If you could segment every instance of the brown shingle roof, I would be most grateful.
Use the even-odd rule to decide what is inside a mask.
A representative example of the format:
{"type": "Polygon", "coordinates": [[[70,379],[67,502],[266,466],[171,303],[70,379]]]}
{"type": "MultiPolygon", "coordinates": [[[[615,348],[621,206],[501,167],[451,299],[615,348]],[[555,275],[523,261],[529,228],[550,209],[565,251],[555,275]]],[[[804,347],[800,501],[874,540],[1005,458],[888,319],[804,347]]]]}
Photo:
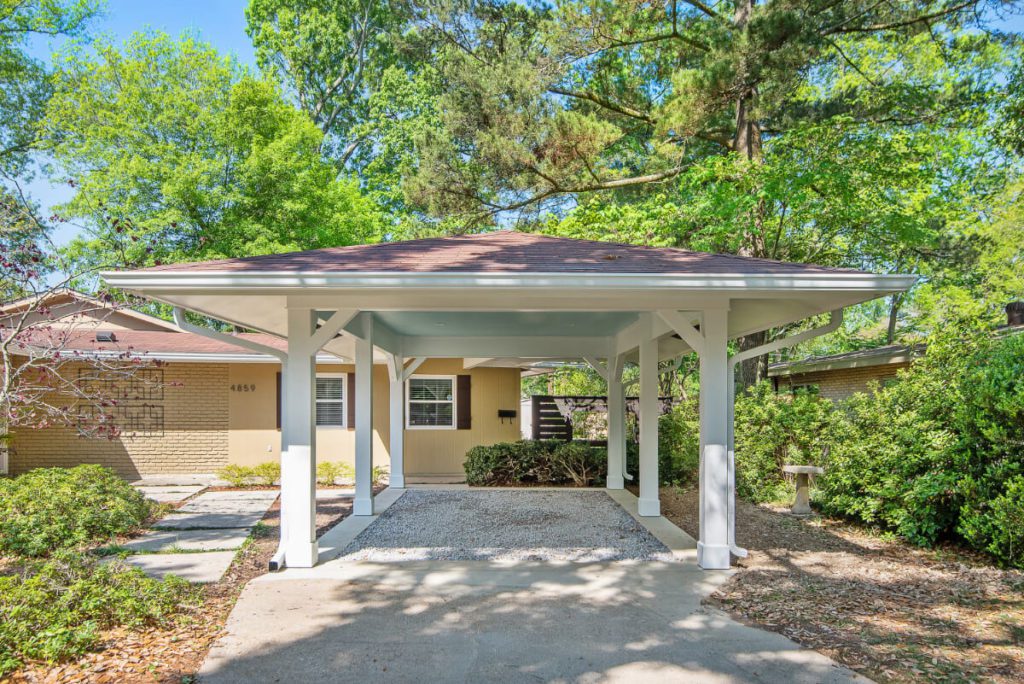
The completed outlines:
{"type": "Polygon", "coordinates": [[[672,248],[661,248],[557,237],[511,231],[499,231],[482,234],[331,248],[253,257],[156,266],[145,270],[167,272],[457,272],[659,274],[687,273],[708,274],[741,273],[745,274],[852,273],[856,271],[727,255],[719,255],[672,248]]]}
{"type": "MultiPolygon", "coordinates": [[[[18,340],[28,346],[89,354],[98,352],[109,353],[124,353],[134,356],[169,354],[222,354],[259,357],[258,353],[252,350],[187,332],[118,330],[113,331],[116,340],[112,342],[100,342],[96,340],[96,333],[103,329],[94,329],[69,331],[38,329],[18,340]]],[[[286,351],[287,347],[286,341],[275,336],[259,333],[244,333],[240,336],[267,346],[286,351]]]]}

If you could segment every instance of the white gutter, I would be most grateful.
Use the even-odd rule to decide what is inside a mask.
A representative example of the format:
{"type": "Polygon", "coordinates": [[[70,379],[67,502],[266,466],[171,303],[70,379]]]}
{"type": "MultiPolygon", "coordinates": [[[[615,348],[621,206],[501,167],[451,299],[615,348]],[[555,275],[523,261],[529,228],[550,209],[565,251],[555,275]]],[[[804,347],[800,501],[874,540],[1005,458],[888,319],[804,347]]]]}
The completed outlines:
{"type": "Polygon", "coordinates": [[[758,290],[828,290],[902,291],[913,285],[916,277],[904,275],[884,275],[856,272],[803,272],[753,275],[738,273],[703,274],[681,273],[671,274],[601,273],[402,272],[357,272],[343,273],[307,272],[228,272],[184,271],[143,271],[101,272],[102,279],[111,286],[131,290],[189,291],[218,290],[265,290],[354,289],[465,288],[566,289],[589,289],[607,287],[614,289],[653,289],[717,291],[758,290]]]}
{"type": "Polygon", "coordinates": [[[799,343],[837,330],[843,322],[843,309],[838,309],[831,312],[828,324],[746,350],[731,356],[727,365],[727,390],[728,394],[727,409],[727,450],[729,498],[728,503],[728,542],[731,553],[743,559],[749,554],[746,549],[737,546],[735,539],[736,502],[735,485],[735,368],[738,363],[765,354],[795,345],[799,343]]]}
{"type": "MultiPolygon", "coordinates": [[[[276,357],[284,367],[287,360],[287,353],[277,349],[246,339],[233,336],[214,330],[189,323],[182,308],[177,306],[172,309],[175,322],[179,327],[187,332],[218,341],[239,346],[276,357]]],[[[282,534],[278,546],[269,563],[270,571],[282,570],[285,565],[285,535],[287,528],[284,524],[282,511],[281,530],[282,534]]]]}

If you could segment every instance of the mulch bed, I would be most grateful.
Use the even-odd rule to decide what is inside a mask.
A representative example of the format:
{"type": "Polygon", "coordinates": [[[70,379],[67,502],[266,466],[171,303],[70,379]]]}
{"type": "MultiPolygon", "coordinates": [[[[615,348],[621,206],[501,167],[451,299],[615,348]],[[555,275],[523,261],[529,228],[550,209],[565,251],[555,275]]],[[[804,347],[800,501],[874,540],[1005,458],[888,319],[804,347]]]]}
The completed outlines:
{"type": "MultiPolygon", "coordinates": [[[[277,549],[280,523],[280,498],[267,511],[259,526],[254,529],[253,538],[239,553],[221,581],[203,586],[203,604],[174,628],[139,631],[116,629],[104,633],[100,649],[74,662],[53,666],[41,665],[24,669],[1,682],[61,684],[73,682],[132,684],[138,682],[176,684],[192,682],[214,641],[221,636],[225,622],[237,598],[248,581],[267,572],[269,561],[277,549]]],[[[352,499],[317,499],[316,520],[318,537],[351,513],[352,499]]]]}
{"type": "MultiPolygon", "coordinates": [[[[749,550],[749,556],[735,563],[739,570],[708,602],[747,623],[778,632],[880,682],[1024,682],[1024,572],[995,568],[982,557],[954,547],[926,550],[848,523],[817,517],[798,519],[782,511],[739,501],[737,507],[737,544],[749,550]]],[[[692,489],[662,488],[662,513],[692,536],[697,537],[698,493],[692,489]]]]}

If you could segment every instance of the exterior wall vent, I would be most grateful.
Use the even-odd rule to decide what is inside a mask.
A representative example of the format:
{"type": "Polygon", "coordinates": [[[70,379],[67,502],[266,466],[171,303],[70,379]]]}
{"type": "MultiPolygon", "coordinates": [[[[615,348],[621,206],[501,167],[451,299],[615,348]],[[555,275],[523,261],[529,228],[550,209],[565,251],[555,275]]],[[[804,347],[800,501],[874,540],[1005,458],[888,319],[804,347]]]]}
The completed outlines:
{"type": "Polygon", "coordinates": [[[116,334],[112,331],[98,331],[95,336],[96,342],[116,342],[116,334]]]}

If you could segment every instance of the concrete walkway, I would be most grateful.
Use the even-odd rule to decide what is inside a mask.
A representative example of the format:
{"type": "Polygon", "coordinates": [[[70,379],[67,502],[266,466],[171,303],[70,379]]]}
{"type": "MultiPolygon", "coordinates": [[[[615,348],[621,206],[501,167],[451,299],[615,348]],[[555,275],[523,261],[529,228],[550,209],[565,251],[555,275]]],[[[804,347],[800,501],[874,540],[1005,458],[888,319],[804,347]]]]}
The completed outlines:
{"type": "MultiPolygon", "coordinates": [[[[324,536],[330,561],[308,570],[289,570],[255,579],[245,588],[229,618],[226,635],[215,644],[200,672],[201,683],[320,681],[401,682],[840,682],[866,681],[816,652],[804,649],[782,636],[740,624],[720,612],[701,607],[701,601],[729,578],[730,572],[701,572],[692,561],[692,539],[663,519],[655,519],[652,526],[683,562],[568,563],[519,561],[434,561],[379,563],[339,559],[340,551],[374,520],[349,517],[324,536]]],[[[383,509],[399,497],[402,490],[387,490],[377,499],[383,509]]],[[[629,510],[629,496],[621,496],[624,509],[629,510]]]]}
{"type": "MultiPolygon", "coordinates": [[[[219,581],[233,560],[236,552],[250,535],[252,527],[261,520],[278,496],[278,490],[203,491],[157,522],[152,530],[122,546],[134,553],[126,558],[127,562],[158,578],[173,574],[193,582],[206,583],[219,581]]],[[[169,498],[171,485],[151,485],[148,489],[159,488],[155,493],[169,498]]]]}

